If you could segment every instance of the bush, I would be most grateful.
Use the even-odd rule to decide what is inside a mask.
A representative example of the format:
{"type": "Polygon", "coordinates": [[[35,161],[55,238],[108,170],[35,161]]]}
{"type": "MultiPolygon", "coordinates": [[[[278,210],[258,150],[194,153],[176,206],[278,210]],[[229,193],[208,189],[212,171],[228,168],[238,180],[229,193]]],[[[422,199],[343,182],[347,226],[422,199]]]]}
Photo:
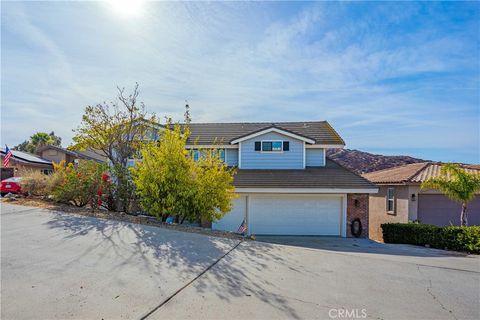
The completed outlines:
{"type": "Polygon", "coordinates": [[[23,175],[20,184],[23,193],[28,193],[28,195],[42,196],[48,194],[48,184],[49,176],[44,174],[39,171],[30,171],[23,175]]]}
{"type": "Polygon", "coordinates": [[[107,168],[106,165],[92,161],[82,160],[76,168],[71,164],[66,165],[64,161],[55,166],[54,178],[52,178],[52,195],[56,201],[66,203],[73,203],[75,206],[82,207],[88,204],[94,209],[102,205],[106,195],[104,191],[109,183],[108,176],[105,172],[107,168]]]}
{"type": "Polygon", "coordinates": [[[440,227],[432,225],[417,223],[410,223],[406,224],[396,223],[381,224],[383,235],[384,243],[398,243],[418,245],[424,246],[427,245],[434,248],[447,249],[459,251],[464,251],[472,253],[480,253],[480,226],[460,227],[456,226],[440,227]]]}

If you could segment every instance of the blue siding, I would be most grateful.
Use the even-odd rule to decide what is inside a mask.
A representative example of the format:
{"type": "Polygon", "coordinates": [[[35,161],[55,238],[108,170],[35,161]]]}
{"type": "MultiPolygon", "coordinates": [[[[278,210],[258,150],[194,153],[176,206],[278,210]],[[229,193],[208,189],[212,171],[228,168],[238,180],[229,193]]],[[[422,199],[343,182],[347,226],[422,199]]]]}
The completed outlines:
{"type": "Polygon", "coordinates": [[[306,149],[306,166],[325,166],[324,159],[324,155],[325,149],[306,149]]]}
{"type": "Polygon", "coordinates": [[[238,149],[226,149],[226,155],[227,165],[230,166],[238,166],[238,149]]]}
{"type": "Polygon", "coordinates": [[[242,169],[303,169],[303,158],[304,146],[302,141],[285,136],[274,132],[270,132],[260,136],[241,142],[241,165],[242,169]],[[271,140],[290,141],[290,150],[277,153],[271,153],[255,151],[254,147],[255,141],[261,141],[264,140],[271,140]]]}

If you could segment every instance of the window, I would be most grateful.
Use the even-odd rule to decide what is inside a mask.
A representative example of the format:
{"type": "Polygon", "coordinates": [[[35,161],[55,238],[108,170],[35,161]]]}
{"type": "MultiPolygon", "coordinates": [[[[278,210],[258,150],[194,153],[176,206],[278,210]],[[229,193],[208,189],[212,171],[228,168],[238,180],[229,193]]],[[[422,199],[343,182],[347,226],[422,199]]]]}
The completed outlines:
{"type": "Polygon", "coordinates": [[[262,151],[264,151],[268,152],[272,151],[272,142],[265,141],[263,142],[262,143],[262,151]]]}
{"type": "MultiPolygon", "coordinates": [[[[195,149],[191,151],[194,161],[196,161],[200,160],[200,156],[205,157],[210,150],[201,150],[195,149]]],[[[224,162],[225,162],[225,149],[217,149],[215,150],[210,151],[213,152],[217,152],[218,154],[218,158],[224,162]]],[[[214,155],[212,152],[212,156],[214,155]]]]}
{"type": "Polygon", "coordinates": [[[194,161],[198,161],[199,159],[199,150],[195,149],[194,151],[193,149],[193,157],[194,161]]]}
{"type": "Polygon", "coordinates": [[[386,204],[387,208],[387,212],[393,213],[395,210],[395,192],[394,188],[388,188],[387,191],[387,202],[386,204]]]}
{"type": "Polygon", "coordinates": [[[256,141],[255,144],[255,151],[270,152],[277,152],[288,151],[289,149],[289,142],[287,141],[256,141]]]}
{"type": "Polygon", "coordinates": [[[53,170],[49,169],[43,169],[39,171],[42,171],[40,172],[46,175],[49,175],[53,173],[53,170]]]}

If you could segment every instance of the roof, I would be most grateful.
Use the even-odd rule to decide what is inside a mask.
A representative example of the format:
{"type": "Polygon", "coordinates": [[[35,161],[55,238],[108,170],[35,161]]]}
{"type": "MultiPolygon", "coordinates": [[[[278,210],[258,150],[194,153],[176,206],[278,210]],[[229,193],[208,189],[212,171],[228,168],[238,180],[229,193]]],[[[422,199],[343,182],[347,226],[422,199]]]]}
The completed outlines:
{"type": "Polygon", "coordinates": [[[51,149],[59,151],[69,155],[83,159],[99,161],[100,162],[105,162],[106,160],[106,156],[103,156],[97,153],[92,150],[78,151],[74,151],[63,148],[59,146],[49,145],[38,148],[37,152],[40,152],[51,149]]]}
{"type": "Polygon", "coordinates": [[[326,167],[308,167],[305,169],[294,169],[239,169],[234,178],[233,185],[237,188],[313,188],[344,189],[376,189],[376,186],[364,178],[348,170],[332,160],[327,158],[326,167]]]}
{"type": "MultiPolygon", "coordinates": [[[[420,183],[432,177],[436,177],[441,176],[441,170],[443,163],[424,162],[422,163],[415,163],[368,173],[363,175],[363,177],[377,184],[390,184],[394,183],[396,184],[400,183],[404,184],[411,183],[415,184],[420,183]]],[[[480,174],[480,165],[457,164],[470,173],[476,173],[480,174]]]]}
{"type": "MultiPolygon", "coordinates": [[[[15,150],[11,150],[13,155],[12,159],[18,160],[22,162],[36,164],[41,164],[50,165],[53,163],[50,161],[42,158],[36,155],[20,151],[15,150]]],[[[0,148],[0,152],[4,157],[5,153],[5,149],[4,148],[0,148]]]]}
{"type": "Polygon", "coordinates": [[[316,144],[322,144],[345,145],[344,141],[327,121],[312,121],[308,122],[267,122],[245,123],[189,123],[191,135],[187,142],[189,144],[194,144],[194,142],[200,145],[225,144],[229,143],[234,140],[272,127],[292,133],[315,141],[316,144]]]}

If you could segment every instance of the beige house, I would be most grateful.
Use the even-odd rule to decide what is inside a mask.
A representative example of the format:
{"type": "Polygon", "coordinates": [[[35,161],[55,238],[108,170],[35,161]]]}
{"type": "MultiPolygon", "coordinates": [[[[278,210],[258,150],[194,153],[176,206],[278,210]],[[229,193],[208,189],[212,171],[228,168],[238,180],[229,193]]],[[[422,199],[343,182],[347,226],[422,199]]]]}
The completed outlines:
{"type": "Polygon", "coordinates": [[[38,149],[36,153],[42,158],[57,163],[64,160],[68,163],[75,163],[75,159],[79,159],[94,160],[100,162],[106,162],[106,157],[101,155],[98,153],[90,150],[82,151],[73,151],[60,147],[51,145],[47,145],[38,149]]]}
{"type": "Polygon", "coordinates": [[[39,171],[45,174],[49,174],[53,170],[52,161],[47,160],[35,155],[29,153],[13,150],[12,151],[12,155],[13,155],[10,159],[8,167],[4,168],[3,165],[3,161],[5,154],[5,149],[1,148],[0,150],[2,163],[1,172],[1,180],[14,176],[21,176],[28,172],[35,171],[39,171]]]}
{"type": "MultiPolygon", "coordinates": [[[[451,200],[436,190],[424,190],[420,188],[421,183],[431,177],[439,177],[442,163],[431,163],[426,162],[406,165],[365,174],[362,176],[379,186],[379,193],[369,195],[369,237],[375,240],[383,240],[381,227],[382,223],[404,223],[417,220],[421,222],[440,226],[459,225],[461,205],[451,200]]],[[[480,196],[478,196],[468,205],[468,217],[469,225],[480,225],[480,196]]],[[[465,165],[460,165],[468,172],[480,173],[480,165],[465,165]]]]}

